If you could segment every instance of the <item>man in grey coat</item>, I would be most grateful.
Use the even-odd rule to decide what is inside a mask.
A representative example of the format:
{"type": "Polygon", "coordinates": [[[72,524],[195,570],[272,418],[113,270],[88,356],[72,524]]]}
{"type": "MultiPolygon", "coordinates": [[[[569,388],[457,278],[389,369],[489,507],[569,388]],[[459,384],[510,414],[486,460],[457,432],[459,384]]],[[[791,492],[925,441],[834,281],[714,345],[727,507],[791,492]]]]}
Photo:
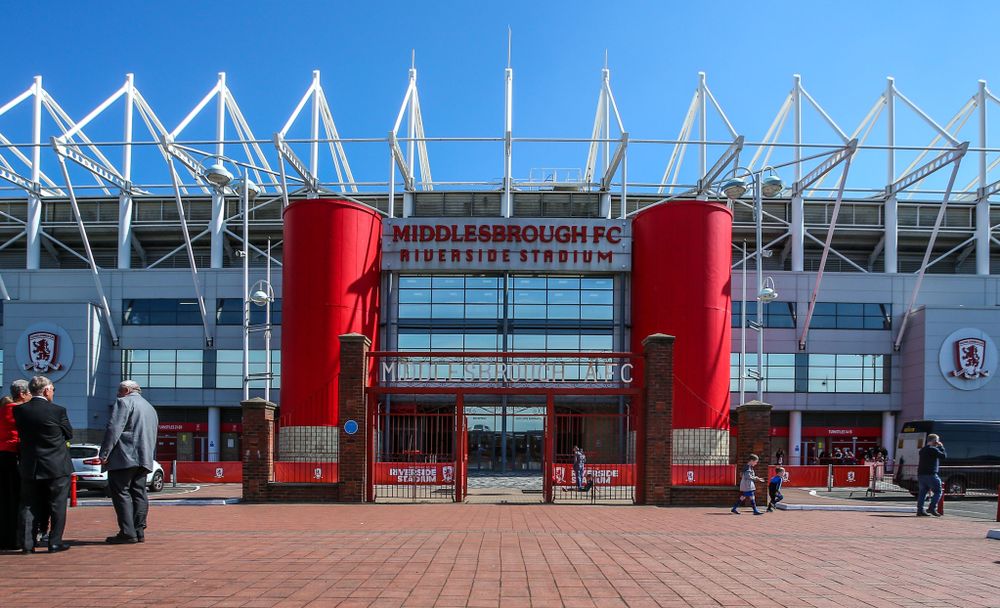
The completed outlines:
{"type": "Polygon", "coordinates": [[[106,539],[109,544],[131,544],[144,541],[148,505],[146,485],[147,476],[153,469],[158,427],[158,416],[152,405],[141,396],[141,388],[135,381],[127,380],[120,383],[116,402],[113,407],[99,454],[103,467],[108,473],[108,480],[111,497],[116,512],[119,529],[119,533],[106,539]]]}

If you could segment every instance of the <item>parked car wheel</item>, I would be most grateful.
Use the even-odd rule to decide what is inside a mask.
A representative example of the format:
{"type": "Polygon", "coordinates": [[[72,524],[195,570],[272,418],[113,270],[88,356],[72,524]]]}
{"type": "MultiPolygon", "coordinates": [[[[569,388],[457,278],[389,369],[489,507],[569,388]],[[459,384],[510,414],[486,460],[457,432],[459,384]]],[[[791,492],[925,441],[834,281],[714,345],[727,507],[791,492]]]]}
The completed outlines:
{"type": "Polygon", "coordinates": [[[164,484],[164,480],[162,471],[156,471],[153,475],[150,485],[149,490],[152,492],[159,492],[163,490],[164,484]]]}

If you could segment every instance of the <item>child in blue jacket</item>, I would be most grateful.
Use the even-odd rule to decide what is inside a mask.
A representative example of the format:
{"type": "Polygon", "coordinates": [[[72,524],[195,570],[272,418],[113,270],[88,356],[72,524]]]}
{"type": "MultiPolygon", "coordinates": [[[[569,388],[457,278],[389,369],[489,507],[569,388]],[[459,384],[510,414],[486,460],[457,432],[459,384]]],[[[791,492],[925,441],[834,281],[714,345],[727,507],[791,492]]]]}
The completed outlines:
{"type": "Polygon", "coordinates": [[[776,467],[776,474],[769,480],[768,487],[768,492],[769,500],[767,508],[767,512],[773,512],[775,505],[783,499],[780,489],[785,478],[785,469],[782,467],[776,467]]]}

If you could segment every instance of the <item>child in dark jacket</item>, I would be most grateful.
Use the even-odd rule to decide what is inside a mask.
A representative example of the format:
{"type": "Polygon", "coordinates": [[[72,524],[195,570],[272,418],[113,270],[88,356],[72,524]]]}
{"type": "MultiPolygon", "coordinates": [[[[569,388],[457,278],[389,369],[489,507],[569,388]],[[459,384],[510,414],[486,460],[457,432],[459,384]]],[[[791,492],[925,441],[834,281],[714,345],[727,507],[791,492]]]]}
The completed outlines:
{"type": "Polygon", "coordinates": [[[785,469],[782,467],[776,467],[776,474],[769,480],[768,487],[768,493],[769,499],[767,507],[767,512],[773,512],[775,505],[783,499],[783,496],[780,491],[782,484],[785,479],[785,469]]]}

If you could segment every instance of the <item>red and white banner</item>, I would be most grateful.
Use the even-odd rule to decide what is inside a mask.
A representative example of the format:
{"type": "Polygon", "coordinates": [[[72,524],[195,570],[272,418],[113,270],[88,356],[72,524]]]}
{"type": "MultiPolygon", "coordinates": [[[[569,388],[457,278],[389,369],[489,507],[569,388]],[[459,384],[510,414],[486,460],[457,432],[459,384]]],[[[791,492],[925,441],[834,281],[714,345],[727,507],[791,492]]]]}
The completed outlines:
{"type": "MultiPolygon", "coordinates": [[[[177,461],[177,483],[242,483],[242,461],[211,462],[177,461]]],[[[170,480],[169,466],[164,466],[165,479],[170,480]]]]}
{"type": "MultiPolygon", "coordinates": [[[[635,484],[635,464],[596,464],[594,465],[586,465],[584,471],[584,479],[589,474],[593,475],[595,486],[626,486],[635,484]]],[[[552,468],[553,482],[555,486],[577,486],[576,477],[571,464],[554,464],[552,468]]]]}
{"type": "Polygon", "coordinates": [[[455,466],[454,462],[439,463],[377,462],[375,466],[374,477],[374,484],[379,485],[449,485],[455,483],[455,466]]]}
{"type": "MultiPolygon", "coordinates": [[[[158,432],[167,434],[181,432],[208,433],[208,423],[176,422],[161,422],[158,426],[158,432]]],[[[236,432],[238,433],[242,431],[242,423],[221,423],[220,428],[221,432],[236,432]]]]}
{"type": "Polygon", "coordinates": [[[871,466],[863,465],[865,466],[833,466],[833,487],[868,487],[871,479],[871,466]]]}
{"type": "MultiPolygon", "coordinates": [[[[799,466],[785,465],[784,468],[788,478],[783,482],[783,486],[788,487],[826,487],[828,484],[828,467],[825,465],[820,466],[806,465],[799,466]]],[[[770,466],[768,472],[768,480],[776,474],[776,467],[770,466]]]]}
{"type": "Polygon", "coordinates": [[[292,462],[274,461],[274,481],[290,483],[334,483],[339,481],[339,468],[338,463],[330,462],[292,462]]]}
{"type": "Polygon", "coordinates": [[[672,485],[703,486],[728,486],[733,485],[737,482],[735,465],[710,465],[688,464],[674,464],[672,468],[672,485]]]}

